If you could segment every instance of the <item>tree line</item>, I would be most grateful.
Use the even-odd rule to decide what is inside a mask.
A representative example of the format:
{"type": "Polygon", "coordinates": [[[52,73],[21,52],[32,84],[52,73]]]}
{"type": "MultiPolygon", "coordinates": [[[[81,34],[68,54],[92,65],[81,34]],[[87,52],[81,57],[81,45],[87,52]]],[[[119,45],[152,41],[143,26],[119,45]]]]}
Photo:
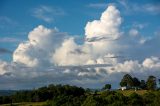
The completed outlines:
{"type": "Polygon", "coordinates": [[[137,88],[141,89],[154,90],[157,88],[156,84],[157,86],[156,81],[156,77],[151,75],[150,77],[149,75],[146,81],[145,80],[141,80],[141,82],[138,78],[134,77],[130,76],[132,75],[127,74],[125,75],[124,75],[120,83],[120,86],[123,87],[125,86],[129,88],[133,88],[137,89],[137,88]]]}
{"type": "MultiPolygon", "coordinates": [[[[119,84],[121,87],[126,87],[126,89],[138,89],[149,90],[153,90],[157,89],[156,77],[152,75],[150,77],[149,75],[146,81],[144,80],[140,80],[136,77],[132,77],[131,75],[127,74],[125,74],[121,80],[119,84]]],[[[111,84],[105,84],[105,86],[101,89],[104,90],[110,90],[111,88],[111,84]]]]}
{"type": "Polygon", "coordinates": [[[0,96],[0,104],[4,104],[9,103],[13,105],[13,103],[28,102],[44,102],[47,104],[44,106],[107,106],[105,105],[114,106],[129,106],[127,105],[134,106],[144,106],[148,105],[159,106],[160,102],[160,90],[156,89],[155,88],[156,84],[155,82],[156,78],[153,76],[149,76],[147,80],[145,81],[141,81],[140,82],[138,78],[132,78],[132,76],[128,74],[125,74],[120,82],[121,87],[122,86],[129,86],[131,89],[136,87],[136,88],[140,87],[144,89],[149,89],[149,91],[143,95],[139,95],[136,93],[134,93],[129,96],[125,96],[117,90],[113,91],[110,91],[111,87],[111,84],[106,84],[102,89],[102,91],[93,91],[90,89],[85,89],[81,87],[74,86],[68,85],[56,85],[52,84],[47,86],[41,87],[37,89],[29,90],[24,90],[18,91],[14,94],[10,96],[0,96]]]}

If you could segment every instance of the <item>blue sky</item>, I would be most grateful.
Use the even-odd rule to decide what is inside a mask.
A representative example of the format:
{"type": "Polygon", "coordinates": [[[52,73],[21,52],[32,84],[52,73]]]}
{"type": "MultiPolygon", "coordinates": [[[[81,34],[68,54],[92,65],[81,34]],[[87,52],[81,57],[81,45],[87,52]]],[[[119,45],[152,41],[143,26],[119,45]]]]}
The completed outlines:
{"type": "MultiPolygon", "coordinates": [[[[128,30],[135,25],[135,28],[138,24],[144,26],[144,27],[145,28],[141,29],[141,34],[144,36],[154,36],[154,32],[160,29],[160,24],[159,17],[160,19],[159,4],[160,4],[158,0],[143,0],[139,1],[139,0],[130,1],[122,0],[121,2],[113,0],[100,0],[102,1],[96,0],[83,0],[85,1],[77,0],[42,0],[34,0],[36,1],[28,0],[20,0],[22,1],[16,0],[1,0],[0,7],[0,37],[1,39],[6,38],[13,38],[20,42],[27,39],[28,33],[35,27],[39,25],[43,25],[47,27],[52,28],[57,27],[60,31],[70,33],[68,34],[75,35],[84,36],[84,27],[87,22],[96,19],[100,16],[101,12],[106,8],[105,5],[112,3],[114,3],[118,8],[121,12],[121,14],[123,18],[122,30],[128,30]],[[36,17],[34,11],[35,13],[36,9],[40,9],[43,5],[51,9],[51,11],[50,12],[44,11],[45,12],[41,14],[45,16],[46,17],[50,17],[48,18],[52,21],[45,21],[45,19],[36,17]],[[148,5],[154,10],[143,10],[138,7],[144,7],[148,5]],[[151,7],[153,6],[157,6],[155,8],[151,7]]],[[[15,41],[11,42],[7,41],[5,42],[0,42],[0,46],[1,48],[5,48],[13,51],[17,46],[19,44],[15,41]]],[[[8,61],[12,58],[11,54],[1,56],[3,59],[8,61]]]]}
{"type": "MultiPolygon", "coordinates": [[[[33,62],[32,58],[38,61],[37,64],[41,67],[41,63],[46,64],[51,63],[62,65],[77,65],[82,64],[84,60],[80,64],[74,61],[66,62],[65,58],[69,58],[64,56],[61,61],[57,61],[57,63],[55,58],[61,59],[57,54],[65,55],[65,52],[62,50],[68,50],[66,53],[70,54],[75,60],[79,58],[71,53],[81,53],[77,55],[83,58],[89,58],[86,56],[92,57],[97,63],[93,64],[103,64],[102,60],[107,56],[121,56],[122,54],[130,60],[124,61],[116,62],[115,69],[120,67],[120,69],[127,66],[131,66],[133,68],[128,68],[121,71],[130,72],[135,75],[139,75],[141,78],[140,73],[136,72],[134,73],[131,69],[147,70],[147,74],[150,73],[148,70],[155,70],[157,73],[157,66],[159,69],[160,59],[159,61],[160,53],[160,49],[158,48],[160,43],[160,0],[93,0],[28,0],[1,0],[0,3],[0,77],[1,75],[1,67],[7,64],[12,65],[13,60],[24,65],[30,65],[27,59],[31,57],[31,63],[33,62]],[[89,22],[93,23],[93,21],[98,20],[99,22],[102,13],[107,10],[107,8],[111,5],[116,7],[115,11],[119,10],[120,14],[116,12],[115,18],[121,18],[122,22],[117,25],[119,27],[113,28],[107,27],[107,30],[118,30],[117,33],[122,32],[122,36],[120,36],[116,42],[115,38],[115,43],[111,44],[107,47],[106,47],[108,51],[103,50],[101,51],[109,54],[100,54],[101,52],[97,45],[96,50],[88,53],[86,50],[88,50],[85,39],[90,35],[85,35],[86,31],[90,32],[87,28],[85,29],[89,22]],[[50,63],[50,60],[47,60],[51,53],[48,53],[46,57],[40,58],[44,55],[40,54],[35,55],[39,49],[39,47],[43,49],[47,53],[50,47],[46,47],[45,44],[50,41],[50,36],[43,32],[43,30],[50,30],[55,28],[59,30],[58,33],[62,33],[69,38],[75,38],[75,43],[73,39],[66,40],[65,37],[59,38],[59,34],[56,38],[62,39],[57,41],[53,38],[53,46],[57,44],[61,44],[62,46],[56,47],[56,53],[55,48],[51,48],[54,52],[50,58],[54,57],[55,61],[50,63]],[[30,39],[36,40],[42,42],[42,44],[32,45],[33,42],[28,40],[29,35],[31,35],[30,39]],[[40,37],[34,38],[33,34],[28,34],[31,32],[36,32],[35,36],[40,36],[40,37]],[[41,37],[41,33],[47,36],[43,43],[43,37],[41,37]],[[20,44],[24,44],[24,48],[18,47],[20,44]],[[19,52],[19,54],[15,56],[12,55],[16,52],[19,52]],[[31,44],[33,48],[26,46],[27,44],[31,44]],[[152,63],[153,67],[145,66],[152,63]],[[72,48],[74,49],[69,51],[68,48],[72,48]],[[19,60],[13,59],[14,56],[19,60]],[[96,54],[99,49],[100,53],[96,54]],[[39,32],[34,31],[35,28],[39,32]],[[110,50],[110,48],[114,48],[114,50],[110,50]],[[63,38],[64,42],[60,41],[62,40],[63,38]],[[83,53],[88,55],[82,55],[83,53]],[[1,66],[1,60],[3,64],[1,66]],[[63,44],[65,45],[63,48],[63,44]],[[69,47],[67,45],[68,43],[69,47]]],[[[2,69],[2,76],[4,74],[3,83],[5,79],[9,80],[4,87],[10,86],[12,88],[17,89],[16,86],[20,88],[24,88],[28,85],[23,85],[12,82],[12,80],[16,82],[18,80],[14,78],[12,79],[7,79],[4,73],[2,69]]],[[[85,73],[79,72],[78,74],[75,72],[71,73],[65,70],[64,73],[69,73],[74,80],[81,80],[81,76],[85,76],[88,71],[85,73]],[[80,75],[80,77],[73,77],[73,75],[80,75]]],[[[92,76],[92,77],[87,78],[93,87],[95,86],[90,81],[92,79],[98,79],[100,75],[88,74],[92,76]]],[[[79,82],[73,82],[68,79],[68,83],[74,84],[82,86],[87,86],[79,82]]],[[[62,80],[65,79],[61,76],[57,77],[56,75],[56,80],[62,80]]],[[[91,39],[93,40],[100,39],[94,35],[91,39]]],[[[110,75],[115,77],[117,76],[120,78],[121,75],[117,74],[110,75]]],[[[37,86],[44,85],[47,83],[45,82],[42,84],[37,83],[37,86]]],[[[30,87],[33,87],[34,83],[29,83],[30,87]]],[[[19,75],[16,70],[13,75],[19,75]]],[[[111,60],[112,64],[118,60],[111,60]]],[[[69,74],[67,74],[65,78],[70,77],[69,74]]],[[[114,82],[116,80],[112,78],[111,82],[114,82]]],[[[94,33],[94,28],[90,31],[94,33]]],[[[103,82],[98,85],[102,85],[105,82],[101,81],[103,82]]],[[[106,39],[105,36],[99,36],[106,39]]],[[[93,25],[96,29],[97,25],[93,25]]],[[[104,43],[108,44],[108,40],[104,43]]],[[[59,83],[67,83],[61,81],[59,83]]],[[[108,62],[104,62],[105,64],[108,62]]],[[[107,77],[108,73],[105,77],[107,77]]]]}

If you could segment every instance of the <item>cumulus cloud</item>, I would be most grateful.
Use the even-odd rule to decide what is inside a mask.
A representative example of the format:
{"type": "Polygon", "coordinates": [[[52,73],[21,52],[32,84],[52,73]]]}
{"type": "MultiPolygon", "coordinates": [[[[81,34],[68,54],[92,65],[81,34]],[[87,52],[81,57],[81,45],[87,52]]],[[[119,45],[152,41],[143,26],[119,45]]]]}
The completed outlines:
{"type": "Polygon", "coordinates": [[[152,57],[150,58],[146,58],[143,63],[143,66],[147,68],[151,68],[149,69],[155,68],[160,69],[160,58],[156,57],[152,57]]]}
{"type": "Polygon", "coordinates": [[[0,62],[0,75],[2,75],[6,73],[7,69],[6,70],[7,62],[1,61],[0,62]]]}
{"type": "Polygon", "coordinates": [[[73,38],[69,38],[71,39],[68,39],[63,42],[61,47],[55,50],[57,51],[53,54],[53,62],[59,65],[79,65],[86,64],[86,63],[91,57],[89,53],[90,52],[90,48],[87,46],[82,46],[78,45],[75,43],[73,38]]]}
{"type": "Polygon", "coordinates": [[[120,35],[119,29],[118,28],[120,25],[122,21],[122,19],[121,19],[119,10],[117,10],[115,6],[109,6],[102,14],[100,20],[95,20],[91,22],[88,22],[85,28],[85,32],[86,38],[99,37],[112,37],[114,39],[118,38],[120,35]]]}
{"type": "Polygon", "coordinates": [[[0,60],[0,86],[4,86],[9,87],[14,89],[19,88],[24,88],[28,87],[32,88],[52,83],[72,84],[85,87],[101,87],[105,83],[114,83],[113,86],[117,86],[119,81],[125,73],[129,73],[134,76],[138,76],[144,78],[151,74],[156,76],[160,75],[159,68],[160,70],[160,60],[159,56],[160,50],[157,49],[159,44],[160,36],[158,35],[151,39],[147,40],[143,43],[139,43],[143,37],[137,36],[139,33],[135,30],[131,28],[130,34],[134,36],[129,36],[128,31],[127,34],[120,30],[120,26],[122,22],[122,19],[120,15],[120,11],[113,5],[109,5],[107,9],[103,12],[99,20],[95,20],[86,24],[85,31],[85,40],[83,44],[77,44],[74,37],[70,36],[66,33],[61,32],[56,29],[50,29],[40,25],[32,30],[28,35],[28,40],[19,44],[19,45],[13,54],[13,62],[9,63],[0,60]],[[123,58],[127,54],[131,55],[130,59],[123,58]]]}
{"type": "MultiPolygon", "coordinates": [[[[119,47],[117,42],[114,42],[114,40],[119,38],[121,34],[121,32],[119,32],[119,27],[121,23],[121,20],[120,13],[116,8],[115,6],[109,6],[102,14],[100,18],[100,20],[95,20],[91,22],[88,22],[85,28],[85,40],[84,44],[80,45],[77,45],[74,40],[73,38],[67,39],[67,40],[63,42],[62,47],[58,48],[53,56],[53,61],[60,65],[75,65],[94,64],[103,64],[110,62],[106,60],[108,59],[104,59],[104,56],[108,55],[113,53],[111,52],[118,51],[118,47],[119,47]],[[117,48],[117,50],[114,49],[117,48]]],[[[111,60],[110,64],[112,62],[111,60]]]]}
{"type": "Polygon", "coordinates": [[[52,62],[50,62],[51,55],[54,51],[56,47],[57,49],[61,44],[61,43],[67,35],[66,33],[62,33],[60,32],[56,29],[50,29],[43,27],[45,26],[40,25],[32,31],[30,32],[28,36],[29,40],[25,42],[19,44],[18,48],[14,51],[13,56],[13,61],[18,63],[26,65],[31,67],[35,66],[44,65],[42,66],[48,65],[52,62]]]}

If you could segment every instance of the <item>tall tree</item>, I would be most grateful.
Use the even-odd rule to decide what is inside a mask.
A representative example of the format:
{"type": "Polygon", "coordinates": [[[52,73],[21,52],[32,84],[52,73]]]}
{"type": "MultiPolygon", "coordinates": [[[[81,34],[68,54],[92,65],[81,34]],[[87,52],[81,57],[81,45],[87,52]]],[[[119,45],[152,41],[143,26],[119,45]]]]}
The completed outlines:
{"type": "Polygon", "coordinates": [[[138,78],[134,77],[133,79],[134,85],[134,87],[139,87],[140,86],[140,82],[138,78]]]}
{"type": "Polygon", "coordinates": [[[132,77],[130,76],[132,75],[126,74],[125,74],[122,79],[120,83],[120,85],[122,85],[126,83],[126,86],[131,87],[135,86],[134,85],[134,82],[132,77]]]}
{"type": "Polygon", "coordinates": [[[127,83],[123,81],[123,83],[121,80],[120,85],[122,87],[127,86],[127,83]]]}
{"type": "Polygon", "coordinates": [[[156,77],[154,76],[149,76],[146,83],[147,85],[147,89],[151,90],[155,90],[156,88],[156,77]]]}
{"type": "Polygon", "coordinates": [[[145,80],[141,80],[140,85],[140,86],[142,89],[146,89],[146,84],[145,80]]]}

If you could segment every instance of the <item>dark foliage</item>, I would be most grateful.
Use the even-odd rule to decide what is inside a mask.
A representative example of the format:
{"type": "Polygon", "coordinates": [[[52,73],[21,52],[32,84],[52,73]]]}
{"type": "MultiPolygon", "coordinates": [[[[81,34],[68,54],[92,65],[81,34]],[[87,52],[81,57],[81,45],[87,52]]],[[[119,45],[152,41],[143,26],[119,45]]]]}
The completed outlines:
{"type": "Polygon", "coordinates": [[[122,79],[120,83],[121,86],[126,86],[130,87],[134,86],[134,81],[132,77],[130,76],[132,75],[126,74],[125,74],[122,79]]]}
{"type": "Polygon", "coordinates": [[[147,89],[150,90],[155,90],[156,88],[156,77],[152,76],[149,76],[146,83],[147,85],[147,89]]]}
{"type": "Polygon", "coordinates": [[[75,101],[76,101],[77,98],[81,98],[81,96],[83,96],[85,92],[85,90],[83,88],[74,86],[66,85],[50,85],[47,87],[42,87],[38,89],[32,90],[28,90],[18,91],[14,94],[11,96],[1,96],[0,99],[0,104],[9,103],[14,102],[12,103],[25,102],[40,102],[48,100],[53,100],[53,99],[57,100],[61,100],[57,98],[64,97],[63,100],[64,98],[63,102],[64,100],[65,102],[65,98],[67,99],[71,98],[70,99],[74,97],[75,101]]]}
{"type": "Polygon", "coordinates": [[[101,89],[104,90],[110,90],[111,88],[111,84],[105,84],[105,86],[101,89]]]}
{"type": "Polygon", "coordinates": [[[73,86],[67,85],[55,85],[51,84],[51,85],[31,90],[26,90],[18,91],[14,94],[10,96],[0,96],[0,104],[26,102],[41,102],[46,101],[46,106],[159,106],[160,102],[160,90],[155,90],[156,85],[155,80],[157,79],[153,76],[149,76],[147,82],[145,83],[144,79],[140,82],[138,78],[133,78],[128,74],[126,74],[120,82],[121,86],[124,85],[131,87],[138,87],[144,89],[149,88],[148,92],[143,95],[139,95],[136,93],[134,93],[129,96],[124,96],[123,94],[116,92],[118,91],[112,91],[106,90],[104,89],[109,89],[111,88],[111,84],[106,84],[103,89],[105,90],[103,92],[95,91],[94,91],[90,89],[86,89],[86,90],[80,87],[73,86]]]}

